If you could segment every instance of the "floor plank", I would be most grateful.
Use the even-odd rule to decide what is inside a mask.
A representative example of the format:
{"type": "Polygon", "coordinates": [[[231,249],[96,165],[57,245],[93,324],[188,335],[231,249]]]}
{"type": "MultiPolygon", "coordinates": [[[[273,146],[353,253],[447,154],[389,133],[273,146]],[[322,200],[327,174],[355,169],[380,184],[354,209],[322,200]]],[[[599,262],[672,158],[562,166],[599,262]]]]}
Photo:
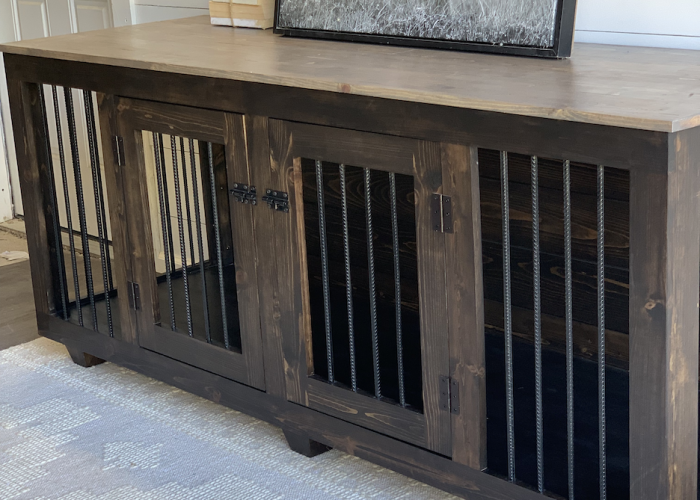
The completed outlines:
{"type": "Polygon", "coordinates": [[[1,267],[0,268],[0,350],[8,348],[38,338],[37,327],[31,281],[29,260],[1,267]]]}

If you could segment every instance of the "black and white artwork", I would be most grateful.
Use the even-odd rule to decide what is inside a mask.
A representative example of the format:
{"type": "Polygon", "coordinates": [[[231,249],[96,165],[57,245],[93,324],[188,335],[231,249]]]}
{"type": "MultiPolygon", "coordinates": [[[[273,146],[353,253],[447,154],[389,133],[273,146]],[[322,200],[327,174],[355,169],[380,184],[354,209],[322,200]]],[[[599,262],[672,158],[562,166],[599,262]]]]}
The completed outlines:
{"type": "MultiPolygon", "coordinates": [[[[426,40],[489,45],[497,47],[517,47],[541,49],[553,49],[557,43],[562,4],[574,3],[575,12],[575,0],[278,0],[277,30],[290,34],[289,30],[298,30],[295,34],[303,36],[302,30],[323,37],[323,33],[356,34],[362,39],[364,35],[397,39],[426,40]]],[[[353,37],[326,36],[330,38],[349,38],[353,37]]]]}

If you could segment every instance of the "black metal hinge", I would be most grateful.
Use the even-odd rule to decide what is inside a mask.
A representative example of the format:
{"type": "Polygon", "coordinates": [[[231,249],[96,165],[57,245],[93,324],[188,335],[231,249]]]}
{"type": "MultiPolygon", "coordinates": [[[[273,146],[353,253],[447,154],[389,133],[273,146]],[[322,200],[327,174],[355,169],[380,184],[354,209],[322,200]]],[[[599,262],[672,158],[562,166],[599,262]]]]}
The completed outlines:
{"type": "Polygon", "coordinates": [[[460,413],[459,390],[459,386],[458,382],[446,376],[440,376],[440,394],[439,401],[440,409],[457,415],[460,413]]]}
{"type": "Polygon", "coordinates": [[[114,157],[114,163],[118,166],[125,166],[125,158],[123,138],[120,136],[113,136],[112,145],[114,157]]]}
{"type": "Polygon", "coordinates": [[[435,193],[431,197],[431,221],[434,231],[446,233],[453,233],[453,229],[451,201],[451,197],[435,193]]]}
{"type": "Polygon", "coordinates": [[[249,186],[245,184],[235,183],[234,182],[233,187],[230,191],[237,201],[241,203],[246,204],[257,205],[257,195],[255,186],[249,186]]]}
{"type": "Polygon", "coordinates": [[[139,284],[129,281],[127,283],[129,307],[135,310],[140,310],[141,306],[140,293],[140,289],[139,284]]]}
{"type": "Polygon", "coordinates": [[[289,210],[288,193],[269,189],[266,189],[266,195],[263,196],[263,201],[266,202],[271,209],[287,213],[289,210]]]}

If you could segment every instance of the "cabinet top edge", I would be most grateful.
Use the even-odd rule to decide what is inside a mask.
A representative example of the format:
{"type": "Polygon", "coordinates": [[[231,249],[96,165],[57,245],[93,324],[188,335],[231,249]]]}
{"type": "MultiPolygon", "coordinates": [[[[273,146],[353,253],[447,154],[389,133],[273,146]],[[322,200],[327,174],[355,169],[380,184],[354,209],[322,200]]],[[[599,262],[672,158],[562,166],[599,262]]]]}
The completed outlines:
{"type": "Polygon", "coordinates": [[[559,60],[282,37],[269,31],[211,26],[208,15],[0,45],[0,51],[13,54],[268,84],[542,118],[669,133],[700,126],[700,52],[691,50],[576,44],[572,58],[559,60]]]}

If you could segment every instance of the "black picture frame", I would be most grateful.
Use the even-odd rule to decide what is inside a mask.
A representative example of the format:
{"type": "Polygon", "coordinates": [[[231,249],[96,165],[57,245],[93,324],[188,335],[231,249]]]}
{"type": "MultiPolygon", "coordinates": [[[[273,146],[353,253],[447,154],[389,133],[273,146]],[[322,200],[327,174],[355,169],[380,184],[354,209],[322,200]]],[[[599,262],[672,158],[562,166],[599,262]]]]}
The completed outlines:
{"type": "Polygon", "coordinates": [[[475,52],[560,59],[570,57],[572,53],[577,0],[558,0],[555,27],[554,42],[552,47],[544,48],[531,46],[513,45],[499,45],[479,42],[457,41],[369,34],[323,30],[318,30],[297,28],[279,27],[280,0],[275,0],[275,15],[273,32],[284,36],[306,38],[372,43],[378,44],[453,50],[475,52]]]}

